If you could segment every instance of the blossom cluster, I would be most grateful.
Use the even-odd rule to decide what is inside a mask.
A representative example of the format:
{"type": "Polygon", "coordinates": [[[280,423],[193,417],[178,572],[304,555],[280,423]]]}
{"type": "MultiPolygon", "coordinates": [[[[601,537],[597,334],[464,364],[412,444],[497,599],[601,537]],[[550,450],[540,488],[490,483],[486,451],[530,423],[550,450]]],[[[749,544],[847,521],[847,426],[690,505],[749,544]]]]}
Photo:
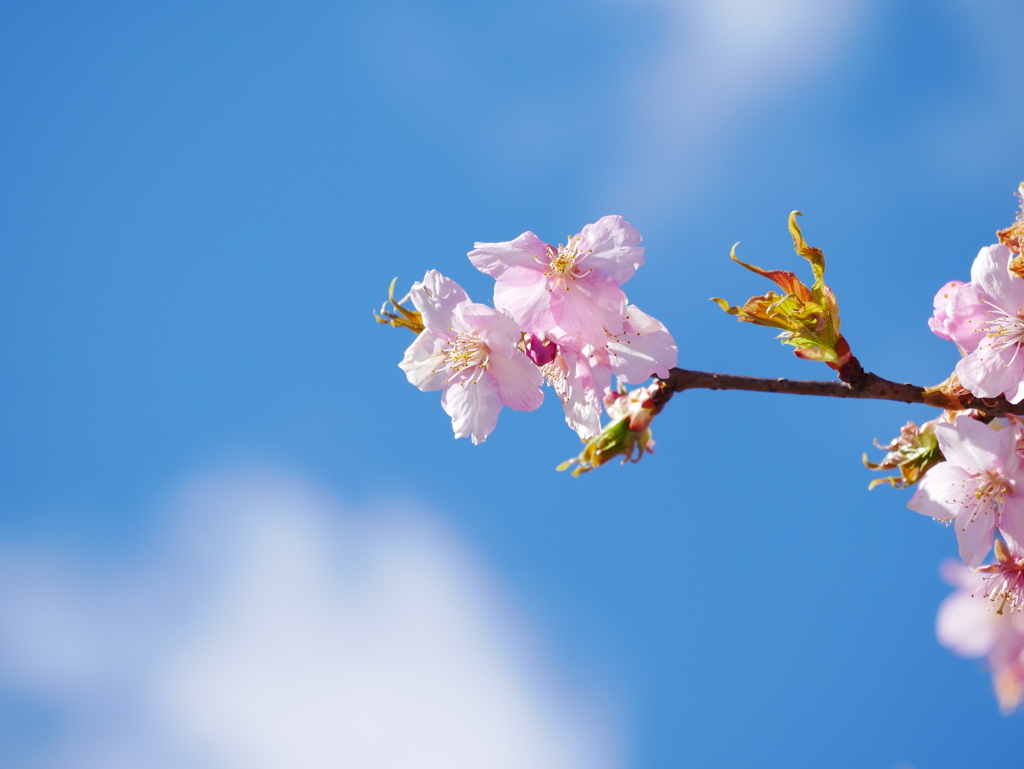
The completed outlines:
{"type": "MultiPolygon", "coordinates": [[[[380,322],[409,329],[417,335],[399,364],[411,383],[423,391],[441,391],[441,405],[450,417],[455,436],[482,443],[495,428],[503,406],[527,412],[540,406],[549,385],[562,403],[566,422],[586,444],[579,456],[558,466],[579,475],[616,457],[636,461],[653,448],[650,425],[687,372],[669,373],[677,364],[677,344],[664,325],[629,302],[622,287],[645,262],[640,234],[620,216],[605,216],[555,247],[528,231],[508,242],[477,243],[467,255],[472,265],[495,280],[492,305],[473,302],[458,283],[432,269],[410,291],[411,310],[389,292],[391,311],[382,308],[380,322]],[[640,385],[653,376],[654,383],[628,391],[624,385],[640,385]],[[611,421],[602,427],[603,411],[611,421]]],[[[939,289],[928,325],[937,336],[954,343],[961,356],[951,377],[935,388],[917,388],[920,401],[944,409],[941,416],[921,425],[905,424],[877,465],[864,460],[869,469],[895,469],[900,474],[871,482],[901,488],[916,487],[909,508],[953,527],[962,564],[946,565],[943,574],[958,589],[939,610],[938,639],[957,654],[987,658],[1001,708],[1009,713],[1024,699],[1024,561],[1024,416],[1024,344],[1024,184],[1020,185],[1021,212],[1014,224],[997,233],[998,242],[980,249],[967,282],[952,279],[939,289]]],[[[711,300],[742,322],[774,328],[799,358],[828,364],[844,384],[843,397],[861,394],[870,387],[906,388],[865,372],[842,333],[837,298],[824,281],[825,263],[822,251],[806,244],[794,211],[788,221],[795,252],[809,263],[814,280],[809,286],[790,271],[762,269],[731,257],[747,269],[772,281],[776,288],[734,307],[720,297],[711,300]]]]}
{"type": "MultiPolygon", "coordinates": [[[[887,448],[887,456],[871,469],[898,468],[901,476],[885,479],[895,487],[918,486],[907,507],[953,527],[963,564],[946,563],[942,574],[957,590],[940,608],[936,627],[940,642],[961,656],[986,658],[1001,709],[1009,713],[1024,700],[1024,611],[1024,535],[1024,420],[1014,415],[998,418],[973,410],[946,410],[942,416],[921,426],[909,423],[887,448]],[[986,565],[985,560],[994,551],[995,559],[986,565]]],[[[952,376],[940,388],[956,402],[961,394],[972,396],[976,402],[1018,404],[1024,399],[1024,267],[1024,183],[1018,191],[1023,206],[1015,224],[997,234],[999,242],[982,248],[973,262],[969,282],[951,280],[936,293],[928,325],[937,336],[955,344],[961,356],[952,376]]]]}
{"type": "MultiPolygon", "coordinates": [[[[602,434],[601,413],[607,395],[609,405],[618,401],[611,388],[613,377],[621,383],[638,384],[653,376],[665,378],[678,359],[674,338],[662,323],[629,303],[622,287],[645,261],[640,234],[620,216],[605,216],[555,247],[529,231],[508,242],[476,243],[468,258],[477,269],[495,279],[493,307],[473,302],[456,282],[432,269],[409,292],[415,313],[392,299],[394,314],[382,310],[383,322],[410,328],[418,334],[399,364],[412,384],[424,391],[442,390],[441,404],[452,420],[455,436],[482,443],[495,428],[503,405],[523,412],[539,408],[543,399],[542,384],[550,385],[562,402],[567,424],[586,442],[602,434]]],[[[648,426],[627,424],[628,431],[640,433],[639,454],[650,447],[648,426]]],[[[629,418],[618,404],[608,411],[617,423],[629,418]]],[[[630,455],[639,438],[630,437],[630,455]]]]}
{"type": "Polygon", "coordinates": [[[986,424],[970,414],[945,412],[943,416],[918,428],[909,424],[889,447],[890,452],[880,465],[900,466],[902,477],[892,485],[909,485],[906,479],[920,478],[909,508],[953,526],[963,563],[948,562],[943,568],[944,577],[959,590],[940,607],[937,625],[938,640],[960,656],[987,657],[1001,709],[1010,713],[1024,698],[1024,614],[1017,613],[1024,605],[1024,551],[1019,543],[1024,542],[1024,433],[1019,418],[998,419],[986,424]],[[994,563],[982,565],[993,548],[996,556],[994,563]],[[926,454],[930,457],[927,467],[916,461],[926,454]]]}

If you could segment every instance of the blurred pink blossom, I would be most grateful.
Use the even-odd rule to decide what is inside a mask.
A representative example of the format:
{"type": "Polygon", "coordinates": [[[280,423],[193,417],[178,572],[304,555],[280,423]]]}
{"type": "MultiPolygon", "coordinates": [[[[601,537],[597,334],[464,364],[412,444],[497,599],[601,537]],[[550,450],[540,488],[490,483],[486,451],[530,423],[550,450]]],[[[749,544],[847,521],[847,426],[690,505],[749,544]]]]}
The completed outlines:
{"type": "Polygon", "coordinates": [[[1015,710],[1024,697],[1024,616],[1020,613],[998,613],[984,596],[985,583],[981,575],[973,574],[962,565],[951,559],[943,563],[941,570],[944,579],[958,589],[940,605],[936,621],[936,632],[939,642],[959,656],[971,658],[985,657],[993,679],[994,688],[1001,709],[1006,715],[1015,710]]]}

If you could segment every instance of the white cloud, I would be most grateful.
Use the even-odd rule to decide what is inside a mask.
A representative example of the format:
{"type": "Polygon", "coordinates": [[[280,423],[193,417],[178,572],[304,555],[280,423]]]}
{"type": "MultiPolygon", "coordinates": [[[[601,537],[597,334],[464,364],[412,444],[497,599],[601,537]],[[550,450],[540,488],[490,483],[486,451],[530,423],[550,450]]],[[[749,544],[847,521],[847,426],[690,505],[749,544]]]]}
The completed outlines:
{"type": "Polygon", "coordinates": [[[608,196],[650,208],[679,203],[667,200],[672,193],[694,195],[704,186],[716,166],[713,157],[732,122],[742,119],[769,100],[790,96],[797,88],[828,72],[858,31],[873,4],[864,0],[644,0],[630,4],[650,7],[663,18],[664,32],[650,66],[635,72],[626,84],[631,140],[608,196]]]}
{"type": "Polygon", "coordinates": [[[351,515],[299,483],[249,479],[203,484],[177,506],[182,530],[162,556],[116,573],[60,567],[60,560],[4,556],[0,573],[0,692],[43,699],[59,710],[66,728],[42,756],[49,766],[234,768],[405,767],[562,769],[621,766],[620,726],[589,696],[555,681],[485,573],[453,538],[423,516],[351,515]]]}

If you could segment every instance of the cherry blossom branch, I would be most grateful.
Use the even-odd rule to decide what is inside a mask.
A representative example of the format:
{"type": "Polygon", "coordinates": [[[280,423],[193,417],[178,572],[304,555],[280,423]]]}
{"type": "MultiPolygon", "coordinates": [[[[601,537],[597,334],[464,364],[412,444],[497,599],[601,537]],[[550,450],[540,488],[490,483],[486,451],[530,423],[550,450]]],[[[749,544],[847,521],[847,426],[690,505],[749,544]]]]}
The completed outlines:
{"type": "Polygon", "coordinates": [[[977,398],[950,380],[934,387],[921,387],[913,384],[892,382],[867,372],[858,388],[841,381],[825,381],[776,379],[704,372],[672,368],[668,378],[661,380],[668,395],[690,389],[734,390],[845,398],[874,399],[923,404],[939,408],[956,410],[975,409],[993,417],[1009,414],[1024,415],[1024,402],[1010,405],[1003,396],[987,399],[977,398]]]}

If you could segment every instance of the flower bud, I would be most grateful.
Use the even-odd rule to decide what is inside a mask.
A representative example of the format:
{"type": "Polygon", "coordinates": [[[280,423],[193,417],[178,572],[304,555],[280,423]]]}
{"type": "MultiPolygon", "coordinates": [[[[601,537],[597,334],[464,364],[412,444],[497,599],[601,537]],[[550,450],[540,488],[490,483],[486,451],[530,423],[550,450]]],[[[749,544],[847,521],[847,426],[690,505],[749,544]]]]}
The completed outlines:
{"type": "Polygon", "coordinates": [[[642,431],[648,428],[653,418],[662,410],[664,403],[664,386],[657,382],[647,387],[628,391],[621,387],[618,391],[608,390],[603,400],[607,413],[614,420],[626,418],[631,431],[642,431]]]}
{"type": "Polygon", "coordinates": [[[548,339],[542,335],[534,334],[526,334],[524,345],[526,354],[533,363],[538,366],[544,366],[554,361],[558,353],[558,345],[553,341],[548,339]]]}
{"type": "Polygon", "coordinates": [[[574,477],[578,476],[608,462],[617,456],[623,456],[622,465],[629,461],[636,462],[640,460],[645,452],[653,453],[651,431],[647,429],[636,431],[630,429],[628,416],[607,425],[599,435],[589,440],[579,456],[568,460],[557,466],[557,471],[564,471],[574,464],[579,465],[571,472],[574,477]]]}
{"type": "Polygon", "coordinates": [[[750,298],[743,307],[730,306],[725,299],[712,298],[722,309],[742,321],[779,329],[783,332],[777,337],[795,348],[794,352],[799,358],[821,361],[840,372],[840,377],[845,381],[852,381],[864,375],[852,354],[848,344],[841,334],[838,307],[834,294],[823,280],[825,265],[822,250],[808,246],[796,221],[799,212],[793,211],[789,218],[789,228],[796,252],[810,263],[815,280],[811,287],[806,286],[794,273],[781,270],[766,270],[744,262],[735,257],[735,245],[730,254],[732,259],[747,269],[765,277],[777,284],[785,292],[781,295],[771,291],[764,295],[750,298]]]}
{"type": "Polygon", "coordinates": [[[574,477],[591,470],[621,455],[623,465],[628,461],[638,462],[645,453],[653,453],[654,442],[649,427],[654,417],[661,411],[671,394],[663,382],[657,381],[649,386],[628,391],[620,386],[619,390],[608,390],[604,398],[606,411],[613,421],[606,426],[600,434],[588,441],[580,455],[559,465],[556,470],[562,471],[574,464],[579,464],[572,472],[574,477]]]}

